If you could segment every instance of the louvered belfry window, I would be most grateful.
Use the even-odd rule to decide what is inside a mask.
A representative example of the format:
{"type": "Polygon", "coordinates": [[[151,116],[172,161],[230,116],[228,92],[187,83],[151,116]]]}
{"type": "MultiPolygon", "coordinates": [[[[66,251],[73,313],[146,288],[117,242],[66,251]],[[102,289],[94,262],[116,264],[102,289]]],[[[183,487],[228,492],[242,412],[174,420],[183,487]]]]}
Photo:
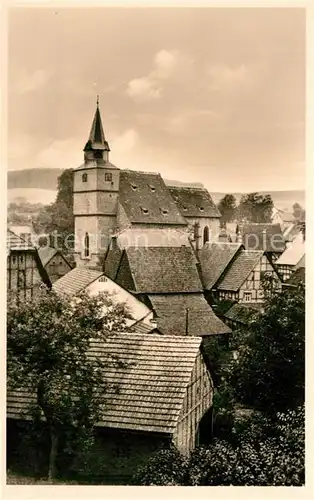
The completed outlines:
{"type": "Polygon", "coordinates": [[[86,258],[90,256],[90,250],[89,243],[90,245],[89,238],[89,234],[87,233],[85,234],[84,247],[84,255],[86,258]]]}

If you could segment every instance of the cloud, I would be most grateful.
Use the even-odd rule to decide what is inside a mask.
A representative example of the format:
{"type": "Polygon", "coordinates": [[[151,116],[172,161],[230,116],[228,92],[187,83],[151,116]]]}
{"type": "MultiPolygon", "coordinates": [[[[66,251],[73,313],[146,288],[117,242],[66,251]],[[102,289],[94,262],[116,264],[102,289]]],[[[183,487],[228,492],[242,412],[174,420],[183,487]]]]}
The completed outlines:
{"type": "Polygon", "coordinates": [[[209,89],[213,91],[221,90],[224,91],[237,91],[240,89],[247,90],[253,87],[258,83],[260,83],[265,74],[265,68],[260,66],[248,66],[244,64],[236,67],[231,67],[224,64],[218,64],[207,67],[206,74],[208,81],[209,89]]]}
{"type": "Polygon", "coordinates": [[[34,167],[53,168],[75,168],[82,164],[84,158],[82,150],[82,144],[78,143],[77,139],[73,138],[70,138],[66,140],[57,140],[53,141],[45,148],[40,151],[34,159],[34,167]]]}
{"type": "Polygon", "coordinates": [[[193,59],[177,50],[168,51],[168,50],[163,49],[156,53],[153,62],[153,67],[151,71],[148,75],[133,79],[129,81],[126,91],[127,95],[135,100],[152,100],[160,98],[165,87],[167,81],[178,77],[182,72],[186,73],[194,62],[193,59]]]}
{"type": "Polygon", "coordinates": [[[18,92],[22,94],[39,90],[39,89],[44,87],[48,83],[52,76],[52,72],[46,71],[41,69],[37,70],[31,74],[27,74],[26,72],[19,77],[17,82],[16,89],[18,92]]]}
{"type": "Polygon", "coordinates": [[[134,129],[132,128],[125,131],[111,142],[111,149],[118,155],[128,152],[132,151],[137,144],[138,146],[139,140],[139,133],[134,129]]]}

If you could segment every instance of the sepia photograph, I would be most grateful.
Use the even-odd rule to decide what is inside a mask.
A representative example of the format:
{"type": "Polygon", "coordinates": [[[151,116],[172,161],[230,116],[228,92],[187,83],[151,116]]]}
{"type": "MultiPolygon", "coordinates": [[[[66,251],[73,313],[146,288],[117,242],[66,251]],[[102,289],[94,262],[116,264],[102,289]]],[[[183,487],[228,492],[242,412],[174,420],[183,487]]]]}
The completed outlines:
{"type": "Polygon", "coordinates": [[[306,8],[296,7],[210,7],[53,5],[14,5],[7,9],[7,97],[6,280],[6,378],[5,480],[7,485],[122,486],[246,486],[305,487],[305,349],[306,159],[306,8]]]}

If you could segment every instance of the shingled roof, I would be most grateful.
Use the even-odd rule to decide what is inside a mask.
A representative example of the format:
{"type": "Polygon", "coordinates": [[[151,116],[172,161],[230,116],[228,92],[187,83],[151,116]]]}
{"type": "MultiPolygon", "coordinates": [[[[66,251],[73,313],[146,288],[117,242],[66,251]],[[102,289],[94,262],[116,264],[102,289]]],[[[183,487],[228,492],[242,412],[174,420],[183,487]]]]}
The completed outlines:
{"type": "Polygon", "coordinates": [[[256,304],[252,303],[250,304],[238,303],[234,303],[228,310],[224,315],[227,319],[240,323],[244,325],[248,325],[255,315],[261,311],[263,304],[256,304]]]}
{"type": "Polygon", "coordinates": [[[7,248],[7,253],[10,253],[10,251],[14,251],[31,250],[35,251],[35,247],[21,237],[17,235],[9,229],[7,229],[7,242],[6,240],[7,248]]]}
{"type": "Polygon", "coordinates": [[[71,295],[75,295],[80,292],[84,290],[90,284],[95,281],[103,275],[103,272],[83,267],[76,267],[62,277],[55,281],[53,285],[53,290],[57,293],[71,295]]]}
{"type": "Polygon", "coordinates": [[[58,250],[52,247],[45,246],[43,247],[38,248],[38,253],[44,267],[45,266],[49,263],[49,262],[58,252],[58,250]]]}
{"type": "Polygon", "coordinates": [[[282,231],[280,224],[260,223],[252,223],[248,224],[242,224],[238,225],[237,230],[242,236],[242,242],[247,250],[263,250],[267,252],[271,252],[280,253],[284,251],[286,247],[282,231]]]}
{"type": "Polygon", "coordinates": [[[207,242],[199,252],[199,259],[201,267],[202,278],[204,287],[207,290],[211,290],[224,271],[240,249],[242,244],[236,243],[221,243],[223,242],[213,243],[207,242]]]}
{"type": "Polygon", "coordinates": [[[123,207],[128,218],[131,223],[149,224],[178,225],[186,225],[187,223],[181,214],[172,197],[160,174],[142,172],[127,170],[120,170],[119,200],[123,207]]]}
{"type": "MultiPolygon", "coordinates": [[[[117,356],[123,363],[115,364],[106,368],[103,379],[111,385],[104,395],[104,409],[99,426],[121,429],[172,434],[175,430],[181,411],[186,391],[200,348],[201,338],[195,337],[175,337],[158,335],[131,334],[122,333],[110,336],[105,343],[95,342],[91,343],[91,356],[97,356],[105,361],[110,356],[117,356]]],[[[7,418],[20,418],[21,411],[25,411],[30,404],[36,401],[28,391],[7,391],[7,418]]]]}
{"type": "Polygon", "coordinates": [[[168,186],[168,188],[172,196],[181,212],[184,217],[202,217],[219,218],[222,216],[214,203],[209,193],[205,188],[168,186]]]}
{"type": "Polygon", "coordinates": [[[300,261],[301,261],[305,254],[305,244],[303,240],[303,235],[299,234],[290,244],[290,245],[280,256],[276,261],[276,265],[285,265],[294,266],[298,265],[300,261]]]}
{"type": "Polygon", "coordinates": [[[231,333],[230,328],[223,323],[215,314],[207,302],[203,294],[194,294],[157,295],[149,295],[148,297],[157,316],[157,324],[159,332],[169,335],[186,335],[203,336],[217,334],[224,334],[231,333]]]}
{"type": "Polygon", "coordinates": [[[306,281],[305,267],[300,267],[294,271],[289,278],[284,284],[284,285],[297,286],[302,283],[305,285],[306,281]]]}
{"type": "Polygon", "coordinates": [[[217,285],[217,290],[238,291],[241,286],[247,278],[258,262],[263,255],[264,251],[241,250],[235,258],[217,285]]]}
{"type": "Polygon", "coordinates": [[[171,293],[194,292],[199,292],[203,291],[202,285],[197,270],[197,262],[192,248],[183,246],[181,247],[129,247],[124,250],[132,276],[136,292],[147,293],[171,293]]]}

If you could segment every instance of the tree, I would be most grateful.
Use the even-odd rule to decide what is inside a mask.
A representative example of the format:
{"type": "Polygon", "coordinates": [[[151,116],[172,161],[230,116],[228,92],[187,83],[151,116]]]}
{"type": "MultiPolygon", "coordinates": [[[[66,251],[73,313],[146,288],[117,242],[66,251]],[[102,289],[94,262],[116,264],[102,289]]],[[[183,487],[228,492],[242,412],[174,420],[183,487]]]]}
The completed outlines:
{"type": "Polygon", "coordinates": [[[228,222],[232,222],[235,218],[237,210],[236,202],[236,198],[231,194],[227,194],[219,201],[218,206],[218,208],[221,214],[221,218],[220,221],[223,226],[224,224],[228,222]]]}
{"type": "Polygon", "coordinates": [[[126,320],[130,315],[124,305],[114,303],[108,294],[91,297],[86,294],[80,294],[74,299],[58,296],[53,292],[44,290],[38,299],[17,305],[9,299],[7,314],[7,372],[9,389],[26,388],[35,395],[37,402],[31,410],[31,415],[34,424],[43,418],[47,425],[50,437],[49,478],[53,478],[56,473],[56,458],[61,446],[65,449],[79,438],[82,443],[92,439],[94,426],[99,421],[103,406],[103,395],[107,388],[103,378],[103,371],[109,364],[117,361],[107,359],[102,361],[97,357],[90,357],[90,340],[103,341],[111,331],[123,331],[126,326],[126,320]]]}
{"type": "Polygon", "coordinates": [[[231,441],[215,439],[209,446],[196,448],[185,460],[179,453],[171,450],[158,452],[141,467],[135,478],[134,483],[144,485],[171,485],[206,486],[304,486],[305,472],[304,461],[305,451],[305,418],[304,405],[293,410],[277,414],[275,420],[270,421],[264,416],[258,414],[247,420],[243,429],[237,431],[237,440],[231,441]]]}
{"type": "Polygon", "coordinates": [[[53,233],[58,236],[54,240],[54,245],[66,252],[70,250],[68,237],[74,235],[73,197],[73,169],[67,169],[58,177],[58,191],[55,203],[53,203],[44,207],[39,213],[34,223],[35,229],[37,233],[44,233],[52,235],[53,233]]]}
{"type": "Polygon", "coordinates": [[[297,289],[286,289],[279,293],[274,287],[266,285],[265,290],[265,300],[263,313],[257,314],[248,327],[248,333],[242,345],[238,346],[238,356],[230,373],[229,380],[235,392],[237,399],[243,403],[270,414],[300,405],[304,403],[305,371],[305,294],[304,286],[300,285],[297,289]]]}
{"type": "Polygon", "coordinates": [[[293,206],[293,215],[296,220],[301,221],[299,220],[304,221],[305,217],[305,211],[299,203],[294,203],[293,206]]]}
{"type": "Polygon", "coordinates": [[[239,213],[239,218],[243,220],[248,222],[259,223],[270,223],[273,209],[273,201],[270,195],[265,195],[257,193],[252,193],[241,196],[239,205],[238,209],[239,213]]]}

